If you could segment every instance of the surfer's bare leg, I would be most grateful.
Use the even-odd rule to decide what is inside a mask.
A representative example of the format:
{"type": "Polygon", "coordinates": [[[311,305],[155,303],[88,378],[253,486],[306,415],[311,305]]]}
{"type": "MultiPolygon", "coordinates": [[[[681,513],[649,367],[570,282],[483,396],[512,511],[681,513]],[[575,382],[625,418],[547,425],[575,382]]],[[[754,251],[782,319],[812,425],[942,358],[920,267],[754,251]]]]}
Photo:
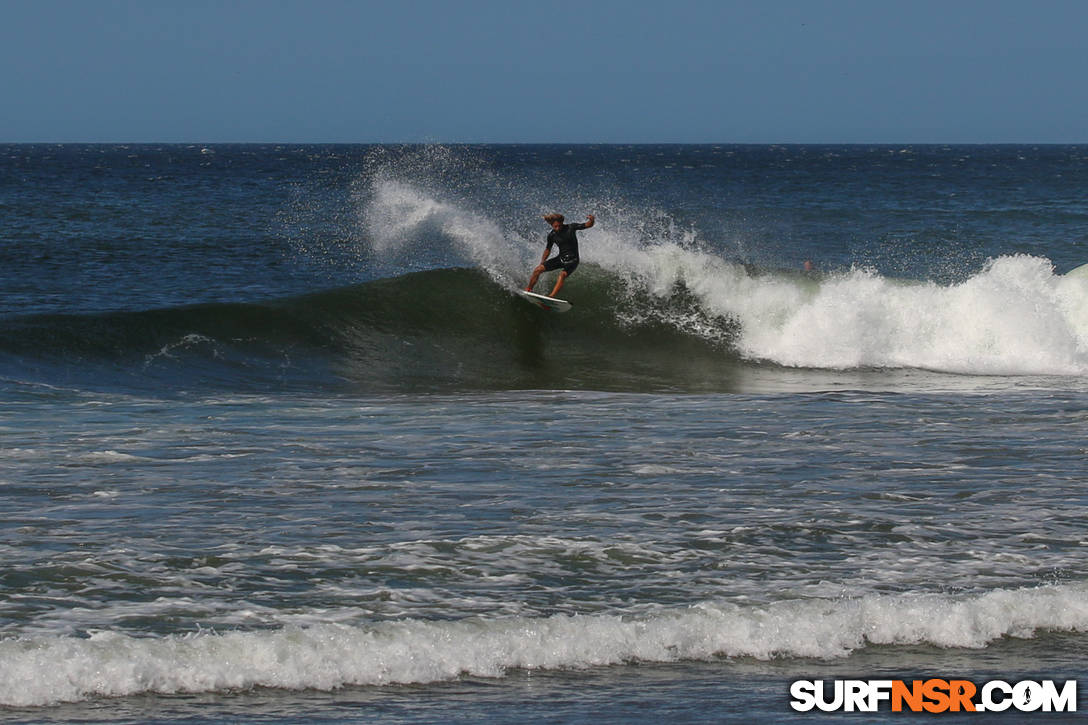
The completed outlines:
{"type": "Polygon", "coordinates": [[[552,297],[556,297],[556,296],[562,287],[568,275],[568,271],[564,270],[559,273],[558,279],[550,295],[552,297]]]}
{"type": "Polygon", "coordinates": [[[527,287],[526,286],[526,291],[531,292],[533,291],[538,280],[541,274],[546,270],[542,263],[534,269],[527,287]]]}

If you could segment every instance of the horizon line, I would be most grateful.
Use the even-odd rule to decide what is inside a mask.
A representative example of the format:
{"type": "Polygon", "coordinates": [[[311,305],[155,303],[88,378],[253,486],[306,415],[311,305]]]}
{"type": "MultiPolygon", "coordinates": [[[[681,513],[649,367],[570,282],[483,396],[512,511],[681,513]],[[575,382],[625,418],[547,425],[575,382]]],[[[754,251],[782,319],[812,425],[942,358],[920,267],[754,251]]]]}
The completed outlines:
{"type": "Polygon", "coordinates": [[[0,140],[0,145],[175,145],[202,146],[225,145],[310,145],[431,146],[452,145],[475,146],[729,146],[1081,146],[1088,145],[1088,141],[861,141],[566,141],[562,140],[526,141],[402,140],[345,141],[319,140],[86,140],[55,140],[0,140]]]}

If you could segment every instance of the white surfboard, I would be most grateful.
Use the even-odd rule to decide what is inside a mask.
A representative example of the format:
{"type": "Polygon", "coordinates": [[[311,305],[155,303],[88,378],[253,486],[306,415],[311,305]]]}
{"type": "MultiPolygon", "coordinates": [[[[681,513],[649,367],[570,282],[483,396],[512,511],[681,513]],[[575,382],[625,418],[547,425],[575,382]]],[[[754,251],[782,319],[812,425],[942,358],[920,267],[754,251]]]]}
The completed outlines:
{"type": "Polygon", "coordinates": [[[1088,264],[1084,264],[1073,269],[1067,272],[1064,276],[1069,277],[1085,279],[1088,279],[1088,264]]]}
{"type": "Polygon", "coordinates": [[[567,301],[538,294],[519,289],[515,291],[519,296],[531,303],[545,309],[557,312],[565,312],[571,309],[572,305],[567,301]]]}

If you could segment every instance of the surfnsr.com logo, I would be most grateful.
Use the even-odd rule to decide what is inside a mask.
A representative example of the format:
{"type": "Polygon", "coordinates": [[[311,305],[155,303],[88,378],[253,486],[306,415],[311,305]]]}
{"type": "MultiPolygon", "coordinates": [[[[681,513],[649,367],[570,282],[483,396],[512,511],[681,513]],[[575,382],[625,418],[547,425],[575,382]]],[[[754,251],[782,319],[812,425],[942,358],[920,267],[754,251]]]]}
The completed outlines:
{"type": "Polygon", "coordinates": [[[791,706],[795,711],[806,712],[816,709],[820,711],[873,712],[887,708],[894,712],[999,712],[1009,710],[1024,712],[1077,712],[1077,680],[1068,680],[1060,684],[1052,680],[1033,681],[1027,680],[1011,683],[1000,680],[992,680],[979,685],[967,680],[933,678],[926,680],[797,680],[790,686],[791,706]]]}

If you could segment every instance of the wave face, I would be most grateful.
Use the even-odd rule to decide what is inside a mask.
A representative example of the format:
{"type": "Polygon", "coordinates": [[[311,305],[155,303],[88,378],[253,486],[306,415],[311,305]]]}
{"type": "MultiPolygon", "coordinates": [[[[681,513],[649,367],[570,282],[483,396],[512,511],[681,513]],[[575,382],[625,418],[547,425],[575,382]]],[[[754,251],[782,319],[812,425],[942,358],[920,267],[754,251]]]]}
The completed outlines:
{"type": "MultiPolygon", "coordinates": [[[[657,306],[642,305],[645,320],[628,323],[623,305],[607,291],[616,281],[588,272],[581,279],[590,281],[577,297],[587,313],[557,318],[527,304],[474,269],[450,269],[425,272],[264,304],[219,304],[126,313],[72,316],[55,315],[10,319],[0,324],[0,348],[15,375],[37,374],[51,380],[97,378],[136,385],[170,381],[177,387],[216,385],[245,388],[271,385],[332,387],[369,391],[509,389],[571,387],[613,389],[711,385],[719,365],[729,366],[730,354],[723,343],[732,327],[693,308],[682,312],[717,327],[716,335],[692,335],[662,321],[657,306]]],[[[676,308],[684,302],[675,296],[668,304],[676,308]]]]}
{"type": "Polygon", "coordinates": [[[983,648],[1001,637],[1029,638],[1046,631],[1085,631],[1088,627],[1088,607],[1083,584],[997,591],[971,597],[936,595],[872,595],[853,600],[793,600],[755,607],[710,603],[638,616],[588,615],[446,621],[405,620],[366,627],[331,624],[303,628],[150,638],[103,632],[86,638],[44,637],[0,640],[0,706],[34,706],[106,696],[234,691],[258,687],[329,690],[349,685],[377,685],[438,682],[463,676],[500,677],[513,669],[580,668],[636,662],[669,662],[737,657],[763,658],[841,658],[871,645],[983,648]]]}
{"type": "Polygon", "coordinates": [[[671,244],[618,255],[614,266],[584,265],[563,292],[576,308],[565,315],[546,314],[511,294],[514,281],[480,269],[439,269],[266,303],[226,303],[119,313],[18,317],[0,321],[0,354],[11,378],[152,386],[167,382],[180,389],[205,386],[247,389],[273,386],[373,391],[545,389],[728,391],[752,368],[830,371],[915,368],[957,374],[1083,376],[1088,372],[1088,283],[1055,275],[1046,259],[1020,256],[996,259],[969,280],[953,285],[897,281],[860,269],[818,277],[756,270],[671,244]]]}

